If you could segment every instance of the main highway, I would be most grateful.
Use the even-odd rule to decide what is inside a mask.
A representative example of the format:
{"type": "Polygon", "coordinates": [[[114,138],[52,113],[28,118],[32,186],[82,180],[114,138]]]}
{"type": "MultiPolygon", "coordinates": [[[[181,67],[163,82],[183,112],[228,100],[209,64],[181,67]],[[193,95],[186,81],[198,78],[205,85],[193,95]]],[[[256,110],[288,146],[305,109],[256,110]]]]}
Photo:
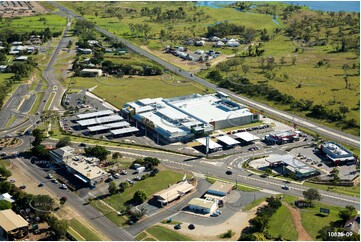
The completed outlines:
{"type": "MultiPolygon", "coordinates": [[[[186,78],[190,79],[203,85],[210,89],[223,92],[227,94],[237,101],[245,104],[250,106],[281,119],[291,122],[311,130],[321,135],[329,137],[331,139],[348,144],[357,148],[360,146],[360,141],[359,137],[337,130],[327,127],[321,125],[291,114],[276,109],[268,105],[262,103],[256,102],[250,99],[236,94],[226,89],[220,88],[218,86],[192,74],[170,63],[163,60],[117,36],[98,26],[94,27],[100,32],[107,36],[118,40],[131,50],[144,56],[158,63],[164,67],[186,78]]],[[[55,6],[61,10],[74,17],[78,19],[82,19],[82,17],[68,9],[59,4],[55,2],[50,2],[55,6]]]]}

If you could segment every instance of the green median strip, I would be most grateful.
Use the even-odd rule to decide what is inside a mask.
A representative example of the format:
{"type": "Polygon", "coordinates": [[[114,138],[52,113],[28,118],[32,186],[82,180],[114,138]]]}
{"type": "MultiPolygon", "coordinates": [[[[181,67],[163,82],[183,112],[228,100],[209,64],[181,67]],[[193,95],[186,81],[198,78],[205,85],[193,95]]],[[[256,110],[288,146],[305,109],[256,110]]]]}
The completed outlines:
{"type": "Polygon", "coordinates": [[[80,237],[81,237],[83,241],[101,241],[102,239],[102,238],[98,236],[96,232],[93,231],[88,227],[76,219],[73,219],[69,221],[69,228],[77,233],[79,238],[80,237]]]}
{"type": "Polygon", "coordinates": [[[16,116],[14,115],[13,114],[7,122],[5,126],[5,128],[10,128],[12,124],[13,124],[16,119],[16,116]]]}
{"type": "Polygon", "coordinates": [[[78,241],[85,241],[85,238],[84,238],[71,227],[69,227],[67,232],[72,236],[78,241]]]}
{"type": "Polygon", "coordinates": [[[40,104],[42,101],[45,93],[43,92],[39,92],[41,93],[37,93],[36,96],[37,97],[29,113],[30,114],[35,114],[40,105],[40,104]]]}
{"type": "Polygon", "coordinates": [[[55,96],[55,94],[56,93],[52,92],[49,97],[49,99],[48,99],[46,104],[44,110],[48,110],[51,104],[52,103],[55,96]]]}

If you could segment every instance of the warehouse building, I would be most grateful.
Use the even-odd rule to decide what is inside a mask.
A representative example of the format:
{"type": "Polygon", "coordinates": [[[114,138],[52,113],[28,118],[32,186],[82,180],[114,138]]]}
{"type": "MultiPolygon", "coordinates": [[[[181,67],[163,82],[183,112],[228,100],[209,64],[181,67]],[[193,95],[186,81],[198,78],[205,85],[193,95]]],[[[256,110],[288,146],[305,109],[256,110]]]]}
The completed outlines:
{"type": "Polygon", "coordinates": [[[230,100],[226,94],[221,93],[204,95],[196,94],[166,99],[160,98],[148,98],[125,104],[121,114],[129,121],[133,119],[137,127],[141,126],[154,133],[157,141],[161,140],[164,143],[170,143],[182,141],[189,141],[210,133],[216,129],[220,129],[247,124],[253,122],[258,121],[259,115],[252,112],[247,108],[230,100]]]}
{"type": "Polygon", "coordinates": [[[187,193],[193,190],[195,187],[191,184],[186,181],[182,181],[169,187],[169,188],[163,190],[155,194],[154,195],[154,199],[161,203],[163,205],[165,205],[183,196],[187,193]]]}
{"type": "Polygon", "coordinates": [[[210,194],[218,196],[225,196],[231,192],[233,188],[233,184],[232,183],[228,183],[219,181],[217,181],[209,187],[207,191],[208,194],[210,194]]]}
{"type": "Polygon", "coordinates": [[[278,167],[282,167],[282,174],[290,174],[294,175],[296,179],[301,179],[309,177],[314,175],[318,175],[319,171],[316,169],[295,158],[294,156],[290,155],[275,155],[277,156],[272,156],[265,159],[269,164],[269,166],[273,168],[278,167]]]}
{"type": "Polygon", "coordinates": [[[352,152],[347,149],[341,145],[337,143],[329,141],[330,142],[324,142],[326,143],[320,145],[320,150],[324,153],[325,153],[328,159],[329,159],[336,164],[351,162],[354,162],[355,159],[352,152]]]}
{"type": "Polygon", "coordinates": [[[217,210],[218,206],[216,202],[207,199],[197,198],[193,198],[188,204],[188,208],[193,211],[199,213],[207,214],[212,213],[217,210]]]}

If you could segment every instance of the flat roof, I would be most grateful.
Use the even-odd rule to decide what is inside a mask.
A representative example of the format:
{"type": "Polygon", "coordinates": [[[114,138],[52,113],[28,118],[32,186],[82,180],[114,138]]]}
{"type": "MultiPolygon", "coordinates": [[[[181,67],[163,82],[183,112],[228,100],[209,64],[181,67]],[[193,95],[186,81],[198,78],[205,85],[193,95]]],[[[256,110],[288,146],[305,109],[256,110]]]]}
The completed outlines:
{"type": "Polygon", "coordinates": [[[88,113],[80,114],[77,115],[77,118],[82,119],[97,117],[107,115],[109,115],[115,113],[111,110],[102,110],[100,111],[88,113]]]}
{"type": "Polygon", "coordinates": [[[124,127],[130,126],[130,124],[128,122],[124,121],[120,122],[112,123],[100,125],[88,127],[88,130],[92,132],[97,131],[105,130],[108,129],[124,127]]]}
{"type": "Polygon", "coordinates": [[[217,139],[222,142],[228,145],[235,145],[240,143],[240,142],[227,135],[223,135],[225,136],[218,136],[217,139]]]}
{"type": "Polygon", "coordinates": [[[124,120],[125,119],[118,115],[110,115],[112,116],[98,117],[89,119],[81,120],[77,121],[77,123],[81,126],[90,126],[90,125],[106,123],[111,122],[124,120]]]}
{"type": "MultiPolygon", "coordinates": [[[[209,149],[217,149],[222,148],[222,146],[215,142],[211,139],[209,137],[209,149]]],[[[195,140],[199,141],[198,142],[205,146],[206,146],[206,138],[200,138],[195,140]]]]}
{"type": "Polygon", "coordinates": [[[249,142],[261,139],[259,137],[252,134],[253,133],[245,132],[241,132],[239,133],[235,133],[234,135],[239,138],[247,142],[249,142]]]}
{"type": "Polygon", "coordinates": [[[321,145],[328,150],[334,157],[331,158],[333,158],[344,157],[348,155],[351,156],[353,155],[351,151],[348,150],[339,144],[335,143],[336,142],[332,142],[328,141],[330,142],[325,142],[325,143],[321,145]]]}
{"type": "Polygon", "coordinates": [[[139,131],[139,129],[135,127],[128,127],[126,128],[125,128],[113,130],[109,131],[114,135],[125,134],[139,131]]]}
{"type": "Polygon", "coordinates": [[[175,199],[181,196],[195,188],[194,186],[186,181],[184,181],[173,185],[168,188],[163,190],[159,192],[154,194],[154,196],[160,197],[159,201],[166,202],[172,201],[175,199]]]}
{"type": "Polygon", "coordinates": [[[170,105],[184,112],[205,122],[210,123],[215,121],[226,120],[252,115],[249,109],[239,104],[228,99],[217,98],[215,94],[204,95],[197,95],[195,94],[193,95],[175,98],[166,99],[163,101],[170,105]]]}
{"type": "Polygon", "coordinates": [[[72,160],[67,162],[66,165],[70,167],[84,177],[80,180],[84,180],[84,178],[91,180],[92,179],[100,177],[106,174],[107,174],[104,170],[100,168],[96,165],[94,164],[90,164],[86,162],[86,157],[80,156],[81,157],[77,156],[79,157],[79,161],[76,161],[72,160]]]}
{"type": "Polygon", "coordinates": [[[312,172],[318,170],[314,168],[309,166],[305,163],[295,158],[294,156],[288,154],[286,155],[276,155],[265,159],[269,164],[281,162],[293,168],[290,169],[292,170],[296,170],[301,173],[307,173],[312,172]]]}
{"type": "Polygon", "coordinates": [[[214,202],[209,200],[198,198],[193,198],[193,200],[192,198],[188,204],[189,205],[191,205],[204,208],[211,209],[214,204],[214,202]]]}
{"type": "Polygon", "coordinates": [[[209,192],[209,190],[214,191],[216,191],[224,193],[228,193],[233,188],[233,184],[232,183],[228,183],[219,181],[217,181],[211,185],[208,189],[209,192]]]}
{"type": "Polygon", "coordinates": [[[277,137],[285,137],[298,135],[297,133],[291,130],[285,130],[281,131],[274,131],[270,133],[269,134],[269,135],[277,137]]]}
{"type": "Polygon", "coordinates": [[[1,227],[7,232],[9,232],[16,229],[28,226],[29,223],[23,218],[10,209],[8,209],[0,211],[0,227],[1,227]]]}

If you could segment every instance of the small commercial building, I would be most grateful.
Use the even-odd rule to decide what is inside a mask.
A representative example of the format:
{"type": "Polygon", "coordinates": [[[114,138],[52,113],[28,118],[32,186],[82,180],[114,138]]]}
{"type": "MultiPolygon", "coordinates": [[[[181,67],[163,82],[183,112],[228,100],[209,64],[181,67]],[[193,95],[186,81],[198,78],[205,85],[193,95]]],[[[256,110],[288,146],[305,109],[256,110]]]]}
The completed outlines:
{"type": "Polygon", "coordinates": [[[57,164],[62,164],[67,160],[72,159],[74,150],[73,148],[69,146],[67,146],[53,150],[50,151],[50,158],[57,164]]]}
{"type": "Polygon", "coordinates": [[[275,144],[282,144],[297,141],[299,140],[299,134],[294,131],[290,130],[286,130],[288,131],[278,131],[272,132],[268,135],[265,136],[265,140],[275,144]]]}
{"type": "Polygon", "coordinates": [[[355,159],[352,152],[347,149],[341,145],[337,143],[329,141],[330,142],[324,142],[326,143],[320,145],[320,150],[324,153],[326,154],[327,158],[336,164],[351,162],[354,162],[355,159]]]}
{"type": "Polygon", "coordinates": [[[154,195],[154,199],[155,199],[162,204],[166,204],[175,200],[183,196],[187,193],[191,191],[195,188],[192,184],[188,183],[188,181],[183,181],[176,184],[172,185],[168,188],[161,191],[155,194],[154,195]]]}
{"type": "Polygon", "coordinates": [[[102,179],[104,180],[108,175],[105,171],[97,166],[93,160],[97,158],[92,158],[80,156],[75,160],[68,160],[65,164],[67,167],[67,171],[72,174],[81,181],[86,184],[89,184],[97,182],[101,180],[102,179]]]}
{"type": "Polygon", "coordinates": [[[83,69],[80,71],[80,75],[84,77],[91,77],[102,76],[103,74],[102,70],[100,69],[83,69]]]}
{"type": "Polygon", "coordinates": [[[231,192],[233,188],[234,185],[231,183],[224,182],[220,181],[217,181],[214,183],[208,188],[207,193],[210,194],[218,196],[225,196],[231,192]]]}
{"type": "Polygon", "coordinates": [[[252,134],[253,133],[245,132],[241,132],[239,133],[235,133],[234,136],[240,139],[244,142],[246,143],[250,143],[254,142],[258,140],[259,140],[261,139],[257,136],[252,134]]]}
{"type": "Polygon", "coordinates": [[[268,162],[270,167],[273,168],[278,167],[282,167],[282,173],[285,174],[292,174],[294,175],[296,179],[301,179],[309,177],[315,175],[319,174],[318,170],[314,168],[295,158],[294,156],[290,155],[277,155],[266,158],[265,161],[268,162]]]}
{"type": "Polygon", "coordinates": [[[193,198],[188,204],[188,208],[193,211],[199,213],[207,214],[212,213],[217,210],[218,206],[216,202],[210,200],[199,198],[193,198]]]}
{"type": "Polygon", "coordinates": [[[227,135],[223,135],[225,136],[221,136],[217,137],[217,140],[222,143],[228,148],[234,147],[235,146],[239,144],[240,144],[240,142],[234,139],[227,135]]]}
{"type": "Polygon", "coordinates": [[[109,115],[111,116],[107,116],[92,118],[88,119],[78,120],[77,123],[82,127],[88,127],[93,125],[97,125],[110,123],[118,121],[121,121],[125,119],[118,115],[109,115]]]}
{"type": "Polygon", "coordinates": [[[1,210],[0,213],[0,238],[6,238],[4,239],[8,241],[15,240],[23,240],[28,234],[29,230],[28,225],[29,227],[29,223],[23,218],[12,210],[10,209],[6,209],[8,210],[1,210]]]}

